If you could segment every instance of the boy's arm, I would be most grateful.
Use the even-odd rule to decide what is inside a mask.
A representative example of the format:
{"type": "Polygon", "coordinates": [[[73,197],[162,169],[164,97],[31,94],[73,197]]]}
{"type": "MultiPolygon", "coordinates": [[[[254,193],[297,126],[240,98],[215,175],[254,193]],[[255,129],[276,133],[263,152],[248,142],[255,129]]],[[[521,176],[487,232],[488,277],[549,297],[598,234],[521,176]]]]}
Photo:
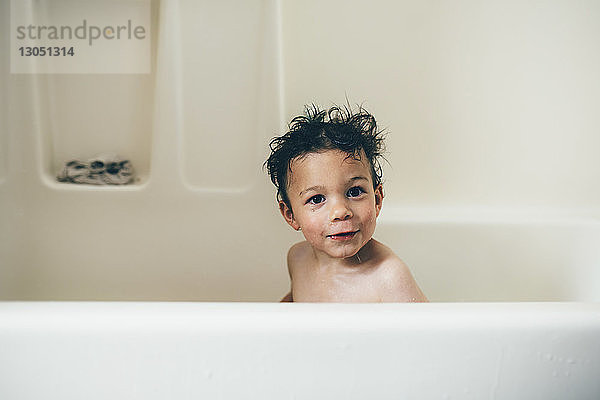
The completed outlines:
{"type": "Polygon", "coordinates": [[[403,301],[408,302],[430,302],[421,290],[405,263],[398,258],[398,265],[396,276],[397,287],[401,288],[400,293],[403,301]]]}
{"type": "Polygon", "coordinates": [[[292,293],[291,291],[281,299],[280,302],[293,302],[292,293]]]}
{"type": "MultiPolygon", "coordinates": [[[[290,279],[291,281],[292,279],[292,265],[294,262],[294,258],[297,257],[297,252],[304,242],[300,242],[293,245],[288,251],[287,257],[288,271],[290,279]]],[[[283,297],[280,301],[281,302],[293,302],[293,298],[292,291],[291,289],[290,292],[283,297]]]]}

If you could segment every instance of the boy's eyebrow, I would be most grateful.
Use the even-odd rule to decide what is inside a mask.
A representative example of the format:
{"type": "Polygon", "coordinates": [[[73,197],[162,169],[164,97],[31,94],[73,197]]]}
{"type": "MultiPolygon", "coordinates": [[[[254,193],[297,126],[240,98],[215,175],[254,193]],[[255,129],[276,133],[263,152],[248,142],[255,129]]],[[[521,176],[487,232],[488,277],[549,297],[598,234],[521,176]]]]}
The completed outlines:
{"type": "Polygon", "coordinates": [[[368,182],[368,178],[367,178],[363,176],[356,176],[352,178],[348,181],[351,182],[357,180],[367,180],[368,182]]]}
{"type": "Polygon", "coordinates": [[[324,190],[325,188],[324,186],[320,185],[314,185],[316,186],[312,186],[303,190],[299,193],[299,196],[302,196],[303,193],[313,190],[316,191],[320,190],[324,190]]]}
{"type": "MultiPolygon", "coordinates": [[[[304,193],[312,190],[317,191],[321,190],[325,190],[325,187],[321,185],[316,185],[310,187],[303,190],[299,193],[299,196],[302,196],[303,194],[304,193]]],[[[349,179],[348,182],[353,182],[357,180],[364,180],[368,181],[368,178],[367,178],[363,176],[356,176],[349,179]]]]}

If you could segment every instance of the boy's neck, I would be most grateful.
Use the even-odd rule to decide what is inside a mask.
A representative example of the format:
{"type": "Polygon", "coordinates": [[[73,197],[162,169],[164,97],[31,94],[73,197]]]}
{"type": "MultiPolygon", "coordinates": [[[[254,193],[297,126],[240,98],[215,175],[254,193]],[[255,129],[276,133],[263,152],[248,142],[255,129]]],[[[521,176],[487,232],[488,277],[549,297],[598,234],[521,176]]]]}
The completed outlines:
{"type": "Polygon", "coordinates": [[[332,273],[339,273],[356,272],[364,267],[368,266],[371,259],[371,249],[374,239],[371,238],[357,253],[350,257],[342,258],[334,258],[320,252],[317,252],[313,247],[313,253],[315,261],[314,268],[320,271],[326,270],[332,273]]]}

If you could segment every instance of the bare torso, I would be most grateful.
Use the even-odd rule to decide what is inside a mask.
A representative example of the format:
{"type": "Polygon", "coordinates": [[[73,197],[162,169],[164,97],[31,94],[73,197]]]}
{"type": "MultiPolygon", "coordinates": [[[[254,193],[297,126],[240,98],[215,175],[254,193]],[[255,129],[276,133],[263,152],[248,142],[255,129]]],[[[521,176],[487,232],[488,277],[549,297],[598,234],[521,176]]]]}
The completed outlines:
{"type": "Polygon", "coordinates": [[[292,246],[288,254],[288,266],[292,283],[291,296],[294,302],[423,302],[427,300],[419,288],[406,265],[386,246],[373,239],[359,252],[363,256],[353,265],[339,266],[319,265],[310,244],[305,241],[292,246]]]}

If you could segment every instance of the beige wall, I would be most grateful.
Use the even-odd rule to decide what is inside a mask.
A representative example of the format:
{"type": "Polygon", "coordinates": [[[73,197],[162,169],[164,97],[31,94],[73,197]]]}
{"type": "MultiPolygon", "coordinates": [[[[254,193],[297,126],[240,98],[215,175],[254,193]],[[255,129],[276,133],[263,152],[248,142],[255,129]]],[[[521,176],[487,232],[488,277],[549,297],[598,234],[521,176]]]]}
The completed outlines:
{"type": "Polygon", "coordinates": [[[351,102],[364,104],[388,130],[389,166],[386,170],[388,202],[401,207],[467,207],[471,206],[577,208],[600,209],[600,112],[600,4],[596,1],[399,1],[313,1],[283,1],[285,116],[289,117],[299,111],[305,102],[314,101],[324,105],[344,102],[346,94],[351,102]]]}
{"type": "Polygon", "coordinates": [[[167,0],[153,2],[153,70],[151,75],[10,75],[8,0],[0,0],[0,117],[0,299],[77,300],[276,300],[289,289],[284,257],[289,246],[303,237],[286,226],[276,210],[273,188],[261,166],[268,153],[267,144],[306,103],[363,102],[388,131],[389,166],[385,167],[386,195],[378,236],[405,258],[432,299],[477,299],[500,280],[507,282],[500,292],[488,294],[487,299],[529,298],[529,288],[509,286],[529,264],[562,270],[540,284],[534,298],[543,298],[574,264],[589,272],[598,270],[597,223],[600,209],[600,113],[600,3],[563,1],[525,2],[427,1],[225,1],[167,0]],[[141,180],[129,187],[88,187],[56,183],[54,177],[66,160],[86,157],[111,150],[133,161],[141,180]],[[498,241],[494,224],[467,231],[459,224],[468,218],[479,223],[478,208],[487,209],[497,220],[507,213],[514,221],[542,209],[548,214],[586,216],[592,225],[564,233],[560,225],[537,235],[537,228],[524,226],[514,240],[498,241]],[[503,254],[484,266],[490,271],[500,271],[503,263],[519,259],[508,276],[481,271],[476,276],[489,277],[485,285],[466,279],[449,293],[440,284],[484,263],[487,253],[503,254]],[[423,221],[454,219],[453,225],[417,225],[423,221]],[[480,259],[470,258],[473,237],[477,239],[480,259]],[[556,252],[544,256],[530,249],[552,247],[556,252]]]}

